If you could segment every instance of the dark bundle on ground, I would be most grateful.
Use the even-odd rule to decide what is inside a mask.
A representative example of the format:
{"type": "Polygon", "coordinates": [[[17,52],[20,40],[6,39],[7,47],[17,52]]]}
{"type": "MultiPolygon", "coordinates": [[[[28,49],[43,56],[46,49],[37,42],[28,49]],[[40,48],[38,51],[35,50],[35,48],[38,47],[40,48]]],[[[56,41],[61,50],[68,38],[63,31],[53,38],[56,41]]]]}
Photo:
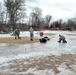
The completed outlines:
{"type": "Polygon", "coordinates": [[[39,39],[40,43],[46,43],[48,41],[44,38],[40,38],[42,39],[39,39]]]}
{"type": "Polygon", "coordinates": [[[46,35],[46,37],[39,39],[40,43],[45,43],[49,40],[50,40],[46,35]]]}
{"type": "Polygon", "coordinates": [[[47,37],[47,36],[43,37],[47,40],[49,40],[51,39],[47,37]]]}

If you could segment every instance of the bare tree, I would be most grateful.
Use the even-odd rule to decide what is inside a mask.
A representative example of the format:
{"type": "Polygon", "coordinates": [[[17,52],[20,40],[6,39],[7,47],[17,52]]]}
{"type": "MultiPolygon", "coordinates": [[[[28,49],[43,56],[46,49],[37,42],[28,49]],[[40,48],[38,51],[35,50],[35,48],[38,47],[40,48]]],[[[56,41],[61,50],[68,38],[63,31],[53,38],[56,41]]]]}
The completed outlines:
{"type": "Polygon", "coordinates": [[[13,30],[16,28],[16,23],[25,16],[24,9],[25,11],[25,4],[24,6],[25,0],[4,0],[4,3],[7,10],[9,21],[9,22],[11,26],[10,27],[12,26],[13,30]]]}
{"type": "Polygon", "coordinates": [[[62,19],[60,19],[59,22],[59,29],[62,29],[62,19]]]}
{"type": "Polygon", "coordinates": [[[70,19],[69,18],[67,22],[68,24],[68,28],[71,28],[69,29],[74,30],[75,28],[75,26],[74,21],[73,21],[70,19]]]}
{"type": "Polygon", "coordinates": [[[46,28],[48,28],[52,17],[53,16],[47,15],[46,14],[45,19],[46,28]]]}
{"type": "Polygon", "coordinates": [[[30,21],[31,19],[31,23],[34,27],[39,28],[40,26],[41,21],[42,11],[40,8],[36,7],[32,10],[30,21]]]}
{"type": "Polygon", "coordinates": [[[4,19],[4,11],[0,11],[0,23],[2,23],[3,25],[4,19]]]}
{"type": "Polygon", "coordinates": [[[2,23],[3,25],[4,19],[4,13],[6,13],[2,10],[2,6],[0,1],[0,23],[2,23]]]}

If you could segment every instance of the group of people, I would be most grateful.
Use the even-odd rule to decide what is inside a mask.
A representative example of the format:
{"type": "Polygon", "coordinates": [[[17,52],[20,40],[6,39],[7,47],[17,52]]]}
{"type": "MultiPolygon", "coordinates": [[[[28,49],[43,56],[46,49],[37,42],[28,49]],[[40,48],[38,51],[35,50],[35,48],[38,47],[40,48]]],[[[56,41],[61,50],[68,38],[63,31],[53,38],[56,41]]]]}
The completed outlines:
{"type": "MultiPolygon", "coordinates": [[[[21,39],[20,34],[20,29],[17,29],[14,31],[15,39],[21,39]]],[[[33,39],[34,33],[33,35],[34,30],[31,26],[29,30],[30,34],[30,40],[33,41],[33,39]]]]}
{"type": "MultiPolygon", "coordinates": [[[[34,33],[34,28],[33,30],[32,25],[29,30],[30,34],[30,40],[33,41],[34,33]]],[[[59,42],[58,40],[59,43],[64,42],[62,43],[67,43],[66,39],[63,35],[59,35],[59,42]]],[[[16,40],[17,38],[20,39],[22,38],[18,35],[20,35],[20,31],[21,30],[17,29],[14,31],[15,37],[16,40]]],[[[48,40],[50,39],[47,37],[45,37],[38,40],[42,43],[44,43],[48,40]]],[[[41,31],[40,36],[43,36],[43,32],[42,33],[41,31]]]]}

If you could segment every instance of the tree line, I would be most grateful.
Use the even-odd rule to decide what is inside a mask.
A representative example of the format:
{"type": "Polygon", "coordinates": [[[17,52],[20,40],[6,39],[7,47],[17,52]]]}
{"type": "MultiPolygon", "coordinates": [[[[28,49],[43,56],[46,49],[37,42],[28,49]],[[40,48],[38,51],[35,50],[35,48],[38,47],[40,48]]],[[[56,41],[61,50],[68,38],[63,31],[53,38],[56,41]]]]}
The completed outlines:
{"type": "MultiPolygon", "coordinates": [[[[50,15],[52,14],[48,15],[47,15],[43,17],[42,10],[42,9],[38,7],[34,7],[32,10],[32,11],[29,16],[28,18],[28,22],[24,23],[26,22],[24,22],[27,17],[26,10],[26,6],[25,2],[26,4],[25,0],[4,0],[4,4],[5,10],[1,10],[3,9],[1,7],[0,9],[0,31],[8,32],[13,31],[17,28],[20,28],[20,30],[28,30],[31,24],[31,27],[32,25],[34,29],[37,30],[47,29],[59,27],[57,28],[62,29],[70,28],[71,30],[75,30],[76,28],[76,22],[74,20],[70,19],[67,19],[69,20],[65,22],[64,23],[62,19],[55,21],[51,22],[51,21],[53,17],[50,15]]],[[[1,6],[1,4],[0,2],[0,8],[1,6]]]]}

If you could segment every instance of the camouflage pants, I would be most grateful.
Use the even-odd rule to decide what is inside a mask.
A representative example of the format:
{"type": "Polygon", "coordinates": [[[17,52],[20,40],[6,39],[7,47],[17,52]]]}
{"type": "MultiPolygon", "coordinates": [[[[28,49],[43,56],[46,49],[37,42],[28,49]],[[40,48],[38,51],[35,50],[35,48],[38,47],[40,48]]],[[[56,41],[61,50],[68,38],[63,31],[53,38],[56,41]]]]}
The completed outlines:
{"type": "Polygon", "coordinates": [[[15,39],[17,39],[18,38],[19,40],[19,34],[15,34],[15,39]]]}
{"type": "Polygon", "coordinates": [[[34,41],[33,40],[33,38],[34,34],[32,33],[30,33],[30,40],[34,41]]]}

